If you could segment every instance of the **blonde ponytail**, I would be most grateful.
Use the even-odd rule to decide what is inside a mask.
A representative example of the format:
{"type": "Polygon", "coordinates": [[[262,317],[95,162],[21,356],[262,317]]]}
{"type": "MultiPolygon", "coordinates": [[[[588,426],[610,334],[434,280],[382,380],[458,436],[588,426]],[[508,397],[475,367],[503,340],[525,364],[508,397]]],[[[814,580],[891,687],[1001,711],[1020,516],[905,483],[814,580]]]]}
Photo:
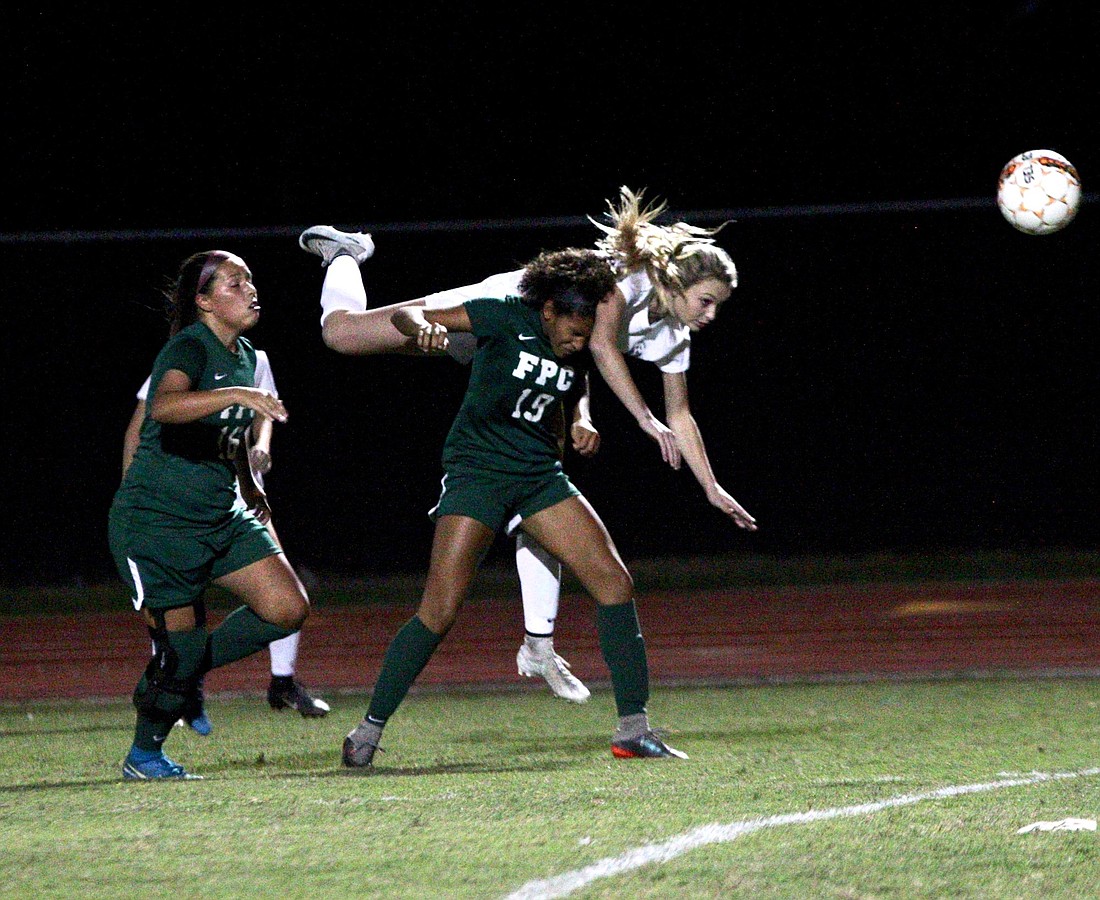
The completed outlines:
{"type": "Polygon", "coordinates": [[[701,228],[680,222],[670,225],[658,225],[653,221],[667,208],[664,201],[643,205],[644,190],[634,192],[624,185],[620,190],[618,206],[608,200],[608,226],[590,218],[591,222],[605,235],[596,242],[597,249],[609,258],[621,273],[645,271],[654,287],[659,315],[670,315],[672,298],[705,278],[717,278],[732,289],[737,286],[737,272],[733,261],[725,251],[715,245],[714,237],[724,225],[714,229],[701,228]]]}

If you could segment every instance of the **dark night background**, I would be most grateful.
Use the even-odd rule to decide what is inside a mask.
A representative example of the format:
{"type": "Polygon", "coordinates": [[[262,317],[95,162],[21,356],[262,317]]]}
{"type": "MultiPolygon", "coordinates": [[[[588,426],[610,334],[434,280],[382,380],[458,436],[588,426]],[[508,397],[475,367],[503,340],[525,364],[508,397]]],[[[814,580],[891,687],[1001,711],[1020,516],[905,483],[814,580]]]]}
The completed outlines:
{"type": "MultiPolygon", "coordinates": [[[[567,460],[567,468],[601,514],[627,559],[668,554],[754,553],[780,555],[947,549],[1095,548],[1100,541],[1097,423],[1098,225],[1092,193],[1068,230],[1042,239],[1016,233],[993,203],[999,167],[1022,150],[1054,148],[1076,164],[1088,193],[1100,182],[1095,51],[1100,15],[1093,3],[1050,0],[1030,3],[879,5],[871,13],[851,4],[685,6],[644,12],[639,4],[509,6],[418,5],[415,14],[358,5],[291,5],[116,14],[17,4],[7,9],[0,243],[4,373],[2,583],[114,579],[104,533],[132,400],[166,334],[157,292],[187,254],[216,246],[242,254],[254,270],[265,312],[251,339],[269,352],[291,421],[277,430],[269,493],[290,559],[317,571],[366,574],[425,569],[442,442],[463,390],[467,371],[448,360],[338,357],[320,343],[320,262],[296,248],[297,232],[317,222],[373,232],[379,252],[363,269],[375,305],[477,280],[552,247],[592,244],[596,217],[621,184],[644,189],[705,225],[738,213],[719,239],[738,263],[742,284],[713,327],[697,336],[688,385],[718,479],[761,523],[755,536],[737,530],[708,505],[689,471],[671,471],[598,380],[593,411],[605,442],[596,461],[567,460]]],[[[653,366],[633,365],[638,383],[660,416],[660,384],[653,366]]]]}

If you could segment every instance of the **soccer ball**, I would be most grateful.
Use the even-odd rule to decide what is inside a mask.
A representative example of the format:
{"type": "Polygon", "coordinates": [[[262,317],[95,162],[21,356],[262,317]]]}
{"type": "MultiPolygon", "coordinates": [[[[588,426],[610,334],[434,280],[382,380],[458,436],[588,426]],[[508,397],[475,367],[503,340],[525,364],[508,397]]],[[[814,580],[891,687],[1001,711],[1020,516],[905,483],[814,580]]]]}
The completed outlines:
{"type": "Polygon", "coordinates": [[[1064,228],[1074,220],[1080,202],[1081,184],[1077,171],[1065,157],[1051,150],[1033,150],[1015,156],[1001,170],[998,185],[997,202],[1003,216],[1016,229],[1027,234],[1042,235],[1054,233],[1064,228]]]}

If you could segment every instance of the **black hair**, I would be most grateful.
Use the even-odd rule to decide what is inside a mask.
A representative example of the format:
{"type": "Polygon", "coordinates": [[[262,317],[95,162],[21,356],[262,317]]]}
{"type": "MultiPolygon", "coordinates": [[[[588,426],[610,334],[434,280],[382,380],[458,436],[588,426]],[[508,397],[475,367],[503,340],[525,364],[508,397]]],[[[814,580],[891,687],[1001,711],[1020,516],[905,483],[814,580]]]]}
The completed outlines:
{"type": "Polygon", "coordinates": [[[616,277],[606,256],[596,250],[575,248],[553,251],[545,251],[526,265],[519,286],[522,302],[532,308],[541,309],[549,299],[558,314],[572,314],[590,318],[595,316],[596,307],[615,287],[616,277]]]}
{"type": "Polygon", "coordinates": [[[208,264],[217,265],[231,256],[226,251],[213,250],[197,253],[182,261],[175,280],[164,292],[169,323],[169,337],[197,321],[196,294],[205,293],[211,280],[212,270],[208,269],[208,264]]]}

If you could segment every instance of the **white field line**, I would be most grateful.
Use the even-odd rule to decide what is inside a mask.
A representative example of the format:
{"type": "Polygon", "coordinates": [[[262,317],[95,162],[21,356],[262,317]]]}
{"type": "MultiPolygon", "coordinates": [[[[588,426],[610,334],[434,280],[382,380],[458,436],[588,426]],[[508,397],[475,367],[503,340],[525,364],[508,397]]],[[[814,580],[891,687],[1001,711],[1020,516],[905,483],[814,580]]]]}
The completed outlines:
{"type": "Polygon", "coordinates": [[[889,809],[940,799],[1050,781],[1094,776],[1100,774],[1099,767],[1074,772],[1054,773],[1038,773],[991,782],[947,787],[923,793],[903,795],[879,801],[844,807],[744,820],[725,824],[714,824],[703,826],[658,844],[649,844],[548,879],[531,881],[508,895],[504,900],[547,900],[566,896],[600,879],[623,874],[650,864],[667,862],[701,846],[732,841],[743,835],[763,829],[873,814],[889,809]]]}

